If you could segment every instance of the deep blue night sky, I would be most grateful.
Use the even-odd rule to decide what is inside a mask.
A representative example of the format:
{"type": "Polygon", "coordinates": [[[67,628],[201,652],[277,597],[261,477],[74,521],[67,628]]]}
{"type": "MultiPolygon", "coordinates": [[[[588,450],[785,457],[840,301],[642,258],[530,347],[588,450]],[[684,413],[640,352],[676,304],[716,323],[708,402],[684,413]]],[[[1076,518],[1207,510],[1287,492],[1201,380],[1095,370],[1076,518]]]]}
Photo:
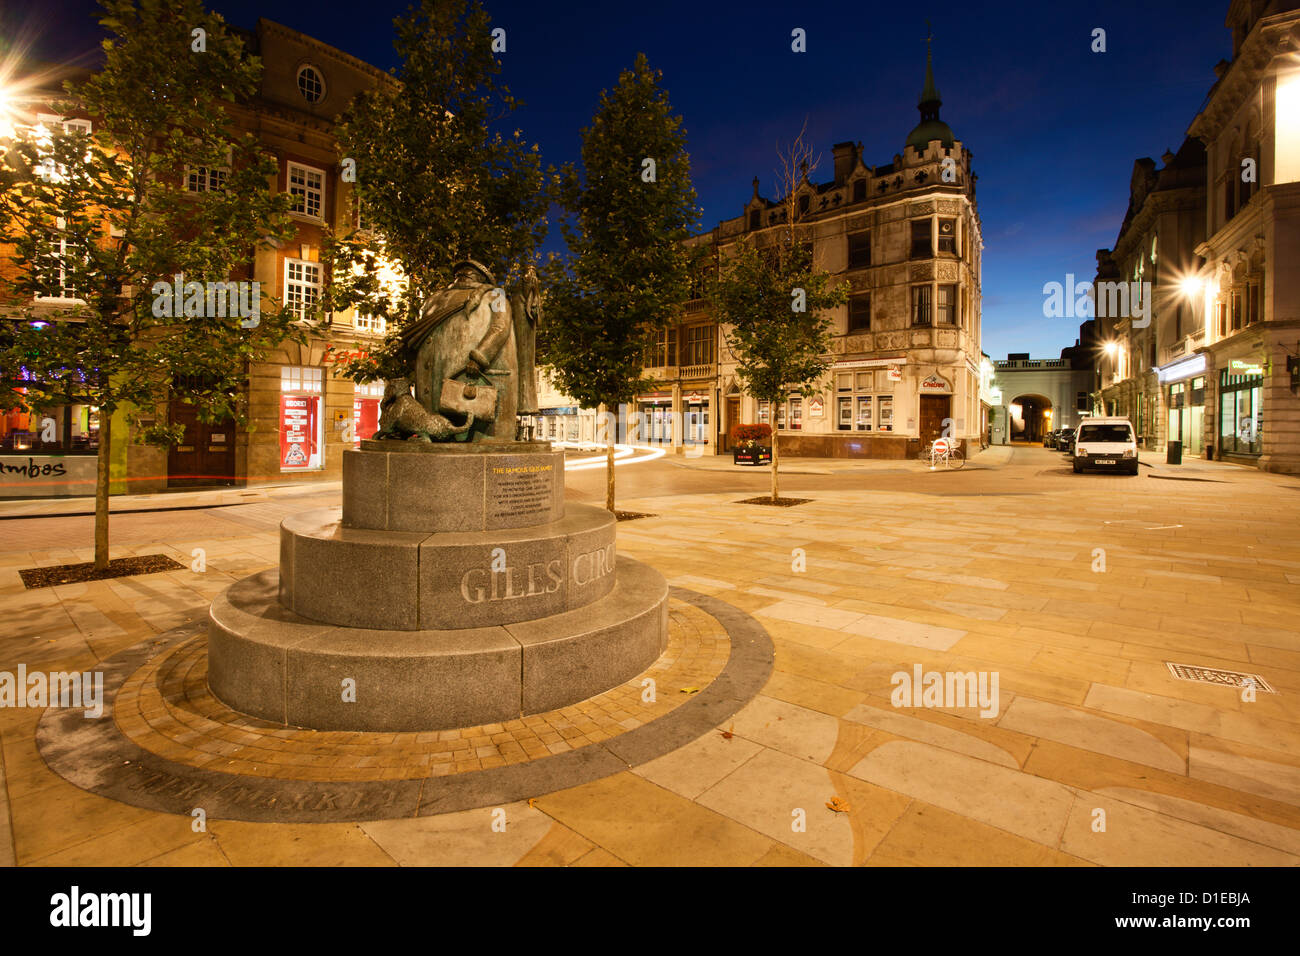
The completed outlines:
{"type": "MultiPolygon", "coordinates": [[[[514,121],[554,165],[574,159],[597,97],[642,50],[661,71],[673,104],[685,121],[704,227],[739,214],[756,174],[770,196],[777,142],[795,136],[807,115],[810,139],[824,154],[814,179],[829,179],[831,143],[862,140],[869,164],[889,163],[919,119],[915,104],[923,82],[927,15],[933,22],[936,81],[944,100],[941,116],[973,153],[984,238],[983,303],[984,350],[997,359],[1012,350],[1052,358],[1077,336],[1077,320],[1042,318],[1044,282],[1093,277],[1096,249],[1112,245],[1126,209],[1133,160],[1176,150],[1214,80],[1213,65],[1231,54],[1230,33],[1223,25],[1229,0],[1112,0],[1069,2],[870,5],[827,2],[670,2],[544,3],[537,0],[485,0],[496,24],[507,29],[504,78],[524,104],[514,121]],[[808,52],[791,53],[791,29],[807,30],[808,52]],[[1090,52],[1092,29],[1107,30],[1107,53],[1090,52]]],[[[391,20],[407,6],[404,0],[298,0],[207,0],[228,21],[251,28],[260,15],[304,32],[385,69],[394,65],[391,20]]],[[[29,4],[8,0],[4,24],[22,23],[43,34],[40,53],[60,60],[98,46],[92,0],[56,0],[29,4]]],[[[554,229],[548,249],[562,242],[554,229]]]]}

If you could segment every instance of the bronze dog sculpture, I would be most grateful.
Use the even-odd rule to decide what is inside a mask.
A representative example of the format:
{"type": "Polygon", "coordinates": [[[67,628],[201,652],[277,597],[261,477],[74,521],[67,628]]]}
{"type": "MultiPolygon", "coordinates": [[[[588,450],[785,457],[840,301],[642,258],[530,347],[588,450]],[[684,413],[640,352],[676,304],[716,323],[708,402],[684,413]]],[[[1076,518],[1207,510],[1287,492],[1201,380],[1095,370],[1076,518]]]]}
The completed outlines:
{"type": "Polygon", "coordinates": [[[468,414],[465,424],[458,426],[442,415],[428,411],[410,394],[410,381],[400,378],[388,382],[381,404],[380,430],[372,437],[376,439],[394,438],[425,442],[448,441],[470,430],[474,423],[474,415],[468,414]]]}

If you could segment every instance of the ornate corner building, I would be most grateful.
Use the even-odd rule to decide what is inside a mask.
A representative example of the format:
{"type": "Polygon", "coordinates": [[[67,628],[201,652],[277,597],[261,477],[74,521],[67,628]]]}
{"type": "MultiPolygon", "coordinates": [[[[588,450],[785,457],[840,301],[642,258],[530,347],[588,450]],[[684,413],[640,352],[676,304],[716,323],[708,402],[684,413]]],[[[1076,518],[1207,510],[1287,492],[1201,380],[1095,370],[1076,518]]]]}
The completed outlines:
{"type": "MultiPolygon", "coordinates": [[[[791,196],[764,198],[755,179],[751,196],[738,215],[688,242],[711,247],[716,260],[738,241],[752,237],[761,248],[785,225],[790,208],[813,243],[814,266],[849,284],[850,300],[834,312],[833,366],[811,399],[794,391],[773,409],[743,392],[723,335],[702,296],[688,301],[677,325],[662,334],[646,361],[646,376],[657,384],[635,400],[641,429],[635,440],[674,445],[703,445],[714,454],[728,450],[728,431],[737,423],[767,422],[780,430],[782,454],[820,457],[913,458],[928,441],[944,432],[977,443],[986,425],[980,397],[981,322],[980,287],[982,241],[970,152],[939,116],[941,102],[928,52],[924,87],[919,103],[920,119],[891,163],[874,166],[864,162],[861,145],[845,142],[833,145],[833,179],[815,184],[804,175],[791,196]]],[[[561,418],[544,419],[542,437],[551,437],[561,418]]]]}
{"type": "Polygon", "coordinates": [[[1135,169],[1134,200],[1114,252],[1099,253],[1098,282],[1155,277],[1150,324],[1139,327],[1130,314],[1109,322],[1110,350],[1102,356],[1103,411],[1131,416],[1151,448],[1179,440],[1185,453],[1215,457],[1272,471],[1300,473],[1300,4],[1292,0],[1232,0],[1225,21],[1233,37],[1233,58],[1214,67],[1218,78],[1188,130],[1189,142],[1160,171],[1135,169]],[[1159,260],[1172,252],[1177,260],[1166,269],[1159,260]],[[1194,186],[1184,173],[1196,169],[1200,183],[1194,186]]]}

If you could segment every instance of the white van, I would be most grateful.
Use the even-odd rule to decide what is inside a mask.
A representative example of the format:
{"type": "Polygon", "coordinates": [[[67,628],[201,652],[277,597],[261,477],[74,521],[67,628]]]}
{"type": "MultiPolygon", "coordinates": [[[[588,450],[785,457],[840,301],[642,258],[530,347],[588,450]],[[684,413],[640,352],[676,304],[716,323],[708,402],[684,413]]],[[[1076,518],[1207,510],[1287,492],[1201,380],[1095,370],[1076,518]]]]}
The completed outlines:
{"type": "Polygon", "coordinates": [[[1133,426],[1127,418],[1107,418],[1097,417],[1087,419],[1080,424],[1075,434],[1073,469],[1076,474],[1087,468],[1092,467],[1120,470],[1135,476],[1138,472],[1138,454],[1133,426]]]}

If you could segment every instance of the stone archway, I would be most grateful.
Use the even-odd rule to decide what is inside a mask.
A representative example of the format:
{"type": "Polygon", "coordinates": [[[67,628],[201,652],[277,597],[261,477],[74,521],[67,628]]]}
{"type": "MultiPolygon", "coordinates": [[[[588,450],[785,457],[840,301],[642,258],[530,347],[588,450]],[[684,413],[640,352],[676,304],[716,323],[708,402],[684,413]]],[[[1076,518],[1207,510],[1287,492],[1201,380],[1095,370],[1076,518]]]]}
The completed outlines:
{"type": "Polygon", "coordinates": [[[1042,394],[1026,393],[1015,397],[1008,406],[1009,416],[1009,440],[1013,442],[1041,443],[1045,435],[1055,427],[1054,422],[1055,415],[1052,400],[1042,394]]]}

